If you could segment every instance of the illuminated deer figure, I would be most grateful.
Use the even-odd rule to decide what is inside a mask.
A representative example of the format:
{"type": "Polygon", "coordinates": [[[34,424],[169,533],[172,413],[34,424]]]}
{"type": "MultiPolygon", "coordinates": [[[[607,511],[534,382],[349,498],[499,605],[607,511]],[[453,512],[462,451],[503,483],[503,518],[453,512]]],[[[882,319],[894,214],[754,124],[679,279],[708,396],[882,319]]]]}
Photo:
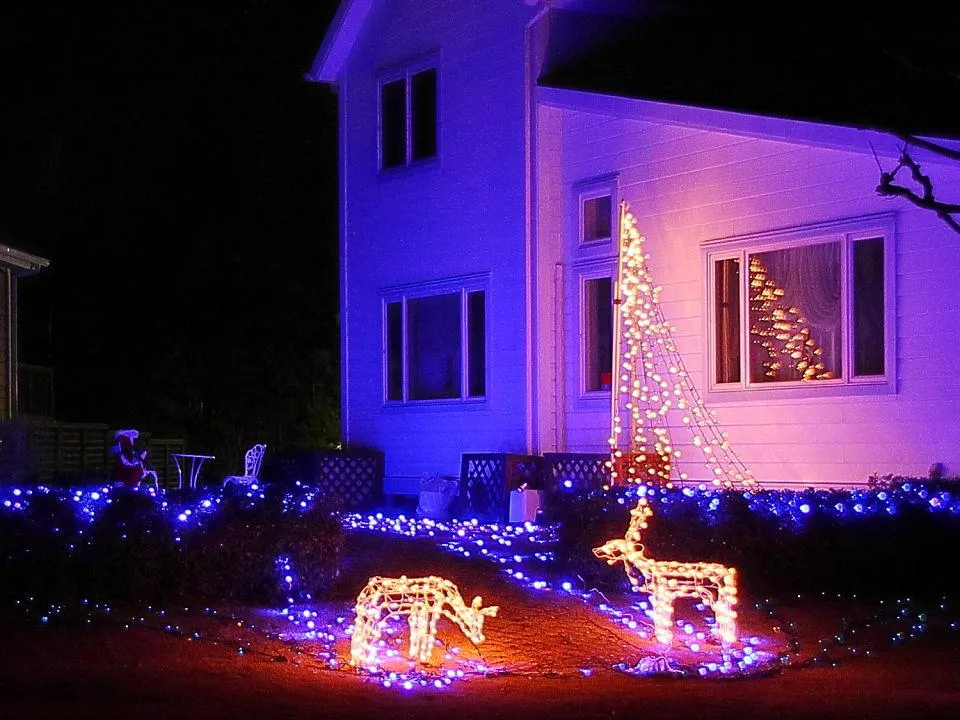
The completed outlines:
{"type": "Polygon", "coordinates": [[[672,628],[675,599],[682,597],[695,597],[713,609],[716,619],[715,631],[724,645],[736,641],[736,612],[733,608],[737,601],[736,570],[717,563],[662,561],[646,558],[641,541],[642,533],[647,527],[647,520],[654,514],[643,497],[631,512],[631,520],[624,539],[614,539],[593,550],[594,554],[611,565],[621,561],[632,586],[640,585],[636,572],[643,577],[652,604],[656,638],[662,644],[670,644],[673,636],[672,628]]]}
{"type": "Polygon", "coordinates": [[[388,578],[376,576],[371,578],[358,596],[351,645],[351,664],[367,667],[377,666],[377,643],[381,636],[381,623],[393,615],[408,615],[410,630],[409,658],[428,664],[433,651],[438,621],[443,615],[458,625],[468,639],[475,645],[484,641],[483,626],[485,618],[496,616],[499,607],[481,607],[482,600],[478,595],[469,607],[465,604],[455,584],[448,580],[434,576],[418,578],[388,578]]]}

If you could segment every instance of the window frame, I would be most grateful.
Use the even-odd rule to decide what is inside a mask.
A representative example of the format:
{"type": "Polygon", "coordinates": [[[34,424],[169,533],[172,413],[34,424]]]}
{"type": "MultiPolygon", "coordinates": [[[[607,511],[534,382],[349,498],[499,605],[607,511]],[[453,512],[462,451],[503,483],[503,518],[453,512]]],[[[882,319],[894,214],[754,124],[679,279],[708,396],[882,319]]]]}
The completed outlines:
{"type": "Polygon", "coordinates": [[[490,395],[490,349],[489,274],[480,274],[454,279],[415,284],[383,290],[380,294],[381,312],[381,397],[384,407],[412,407],[450,404],[465,405],[484,405],[490,395]],[[410,362],[408,328],[408,301],[446,295],[459,295],[460,317],[460,397],[421,399],[410,399],[410,362]],[[484,374],[484,395],[470,396],[469,295],[476,292],[484,292],[484,313],[483,324],[484,346],[483,354],[484,374]],[[400,302],[402,367],[401,372],[401,399],[389,399],[389,305],[400,302]]]}
{"type": "Polygon", "coordinates": [[[613,247],[614,239],[619,237],[619,210],[617,201],[618,195],[618,174],[592,178],[578,182],[574,187],[577,206],[577,247],[587,249],[613,247]],[[585,226],[586,215],[585,210],[585,202],[606,196],[610,196],[610,233],[609,237],[586,239],[585,226]]]}
{"type": "MultiPolygon", "coordinates": [[[[579,398],[586,401],[601,400],[609,401],[611,389],[590,390],[588,386],[587,371],[587,357],[590,320],[587,316],[588,302],[587,288],[590,281],[602,279],[608,279],[611,283],[611,294],[615,291],[616,260],[605,259],[582,264],[577,267],[578,338],[577,389],[579,398]]],[[[611,371],[611,386],[613,381],[613,363],[616,353],[616,348],[612,346],[611,371]]],[[[611,321],[615,323],[613,299],[611,295],[611,321]]],[[[611,338],[612,343],[616,338],[611,338]]]]}
{"type": "Polygon", "coordinates": [[[613,315],[615,308],[613,302],[613,294],[615,286],[615,281],[612,273],[604,273],[596,271],[580,275],[580,319],[581,323],[580,336],[580,393],[582,397],[589,397],[593,396],[610,397],[611,388],[605,389],[601,388],[593,389],[589,388],[588,344],[592,336],[592,324],[596,318],[588,317],[589,297],[588,290],[590,283],[600,280],[606,280],[610,281],[611,345],[611,363],[610,370],[612,387],[613,367],[613,336],[612,327],[615,319],[613,315]]]}
{"type": "Polygon", "coordinates": [[[708,351],[704,363],[706,399],[711,402],[768,401],[850,395],[896,394],[896,320],[895,215],[883,214],[708,241],[701,244],[704,297],[704,347],[708,351]],[[755,383],[750,381],[749,366],[750,320],[748,282],[748,257],[752,254],[839,241],[841,260],[841,332],[842,342],[841,377],[827,380],[755,383]],[[854,298],[852,245],[855,241],[883,238],[884,321],[884,374],[854,376],[854,330],[852,320],[854,298]],[[740,381],[731,383],[717,383],[716,301],[715,262],[739,257],[741,271],[739,291],[740,313],[740,381]]]}
{"type": "Polygon", "coordinates": [[[434,53],[427,57],[404,63],[380,72],[376,78],[376,158],[378,175],[388,175],[418,167],[429,166],[439,162],[441,145],[441,86],[438,54],[434,53]],[[412,80],[414,75],[433,69],[435,76],[435,154],[429,157],[414,159],[413,97],[412,80]],[[399,80],[403,80],[405,121],[404,138],[404,163],[394,166],[384,167],[383,133],[384,129],[383,98],[383,86],[399,80]]]}

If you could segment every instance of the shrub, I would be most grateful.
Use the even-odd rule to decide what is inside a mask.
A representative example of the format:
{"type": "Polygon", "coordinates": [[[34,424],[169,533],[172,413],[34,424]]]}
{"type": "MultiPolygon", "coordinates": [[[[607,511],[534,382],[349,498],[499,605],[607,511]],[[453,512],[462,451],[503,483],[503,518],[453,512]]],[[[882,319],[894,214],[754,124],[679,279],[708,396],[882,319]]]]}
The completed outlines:
{"type": "Polygon", "coordinates": [[[274,494],[256,505],[247,504],[241,494],[228,494],[219,513],[211,518],[201,532],[195,533],[189,540],[185,556],[188,566],[188,588],[202,597],[237,602],[268,604],[284,601],[287,596],[278,580],[277,559],[284,556],[290,559],[300,592],[315,597],[322,595],[338,573],[343,534],[339,521],[323,506],[316,504],[304,512],[284,511],[280,497],[274,494]]]}
{"type": "Polygon", "coordinates": [[[24,512],[0,516],[0,587],[10,591],[14,590],[35,598],[56,600],[75,596],[80,575],[75,555],[81,523],[71,502],[56,495],[37,493],[24,512]]]}
{"type": "MultiPolygon", "coordinates": [[[[955,509],[935,511],[930,499],[951,496],[927,483],[919,493],[908,482],[899,489],[889,490],[882,502],[880,491],[816,491],[768,493],[715,492],[711,494],[662,491],[648,499],[656,512],[643,540],[649,557],[665,560],[712,561],[736,567],[748,592],[775,595],[814,592],[851,592],[878,597],[898,595],[934,595],[952,590],[953,578],[943,570],[943,556],[960,543],[960,515],[955,509]],[[859,512],[849,510],[853,504],[862,507],[859,512]],[[794,509],[806,505],[801,515],[794,509]],[[791,515],[782,508],[793,508],[791,515]]],[[[561,523],[557,559],[567,571],[579,575],[588,583],[626,583],[621,565],[611,568],[593,556],[591,549],[611,538],[623,536],[629,522],[629,511],[638,498],[618,493],[561,494],[547,518],[561,523]]],[[[943,491],[956,493],[956,484],[943,491]]]]}
{"type": "Polygon", "coordinates": [[[158,603],[179,596],[183,578],[179,547],[169,520],[154,499],[145,494],[122,488],[113,490],[111,503],[101,511],[89,531],[89,539],[81,556],[86,572],[86,593],[92,599],[101,599],[117,602],[138,601],[148,603],[158,603]]]}
{"type": "MultiPolygon", "coordinates": [[[[251,501],[243,490],[229,491],[215,512],[183,525],[173,518],[179,512],[146,493],[115,487],[93,521],[81,516],[80,507],[67,492],[31,492],[25,511],[0,512],[0,591],[19,597],[27,595],[44,602],[65,603],[83,598],[114,603],[164,604],[175,599],[265,603],[285,600],[287,596],[276,562],[278,557],[289,557],[296,580],[295,593],[322,596],[338,574],[343,534],[338,518],[318,503],[305,510],[285,508],[282,492],[270,489],[265,500],[251,501]]],[[[172,493],[165,500],[177,503],[172,493]]]]}

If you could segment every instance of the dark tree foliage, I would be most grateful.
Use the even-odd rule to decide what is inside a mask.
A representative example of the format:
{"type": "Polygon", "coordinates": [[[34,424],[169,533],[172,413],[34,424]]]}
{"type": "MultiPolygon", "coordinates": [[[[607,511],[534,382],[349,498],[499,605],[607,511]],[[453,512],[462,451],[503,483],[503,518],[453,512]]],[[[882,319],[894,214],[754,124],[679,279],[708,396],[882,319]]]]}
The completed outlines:
{"type": "Polygon", "coordinates": [[[39,0],[0,9],[0,49],[5,101],[0,126],[0,230],[8,242],[51,258],[51,268],[22,282],[21,360],[54,367],[57,419],[135,426],[156,436],[185,437],[192,450],[215,454],[225,463],[209,472],[237,472],[246,446],[265,441],[271,449],[328,447],[339,440],[339,341],[337,269],[336,96],[327,89],[304,80],[336,2],[131,3],[87,5],[39,0]]]}

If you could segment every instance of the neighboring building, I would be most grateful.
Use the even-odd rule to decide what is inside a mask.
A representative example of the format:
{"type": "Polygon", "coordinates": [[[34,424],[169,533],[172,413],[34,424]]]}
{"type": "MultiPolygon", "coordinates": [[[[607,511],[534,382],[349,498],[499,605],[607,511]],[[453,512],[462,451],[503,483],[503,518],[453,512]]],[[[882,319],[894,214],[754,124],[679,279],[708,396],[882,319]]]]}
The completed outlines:
{"type": "Polygon", "coordinates": [[[7,246],[0,238],[0,420],[11,419],[19,414],[19,363],[17,322],[18,324],[18,282],[22,277],[34,274],[50,264],[48,260],[7,246]]]}
{"type": "MultiPolygon", "coordinates": [[[[663,288],[661,305],[692,378],[728,433],[731,444],[763,485],[863,485],[873,472],[924,476],[935,462],[960,475],[960,416],[953,403],[960,394],[960,284],[960,237],[930,211],[877,195],[879,168],[896,165],[902,132],[953,142],[960,137],[960,103],[947,101],[933,78],[844,27],[764,26],[759,16],[682,13],[668,3],[507,0],[346,0],[321,47],[309,78],[333,85],[339,97],[343,440],[384,450],[389,484],[412,487],[423,473],[458,474],[462,452],[604,452],[609,431],[612,281],[615,267],[617,201],[627,200],[647,241],[650,268],[663,288]],[[778,283],[770,307],[807,331],[822,365],[813,381],[762,346],[762,310],[751,308],[748,284],[763,272],[778,283]]],[[[960,193],[960,164],[916,148],[914,155],[944,194],[960,193]]]]}

